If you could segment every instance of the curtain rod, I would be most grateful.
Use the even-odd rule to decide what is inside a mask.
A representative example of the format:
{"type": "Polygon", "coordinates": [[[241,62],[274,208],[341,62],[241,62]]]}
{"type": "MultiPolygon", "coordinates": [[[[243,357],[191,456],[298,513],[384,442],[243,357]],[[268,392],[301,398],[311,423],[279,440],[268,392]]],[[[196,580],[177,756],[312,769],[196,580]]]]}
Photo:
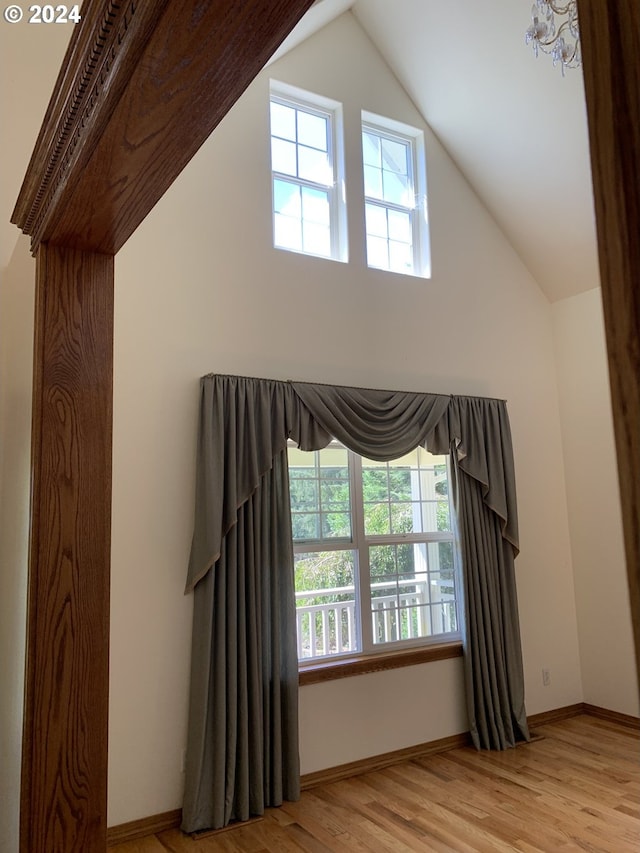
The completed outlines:
{"type": "Polygon", "coordinates": [[[426,394],[435,394],[438,396],[478,399],[507,403],[508,402],[505,398],[501,398],[481,395],[465,394],[457,394],[422,391],[380,388],[376,388],[354,385],[342,385],[337,383],[323,382],[315,382],[303,380],[297,380],[288,378],[284,380],[279,379],[223,373],[218,373],[210,372],[201,378],[220,376],[221,377],[243,379],[252,379],[257,381],[272,382],[286,382],[290,384],[294,384],[317,385],[326,387],[345,388],[362,391],[381,391],[385,393],[403,393],[426,394]]]}

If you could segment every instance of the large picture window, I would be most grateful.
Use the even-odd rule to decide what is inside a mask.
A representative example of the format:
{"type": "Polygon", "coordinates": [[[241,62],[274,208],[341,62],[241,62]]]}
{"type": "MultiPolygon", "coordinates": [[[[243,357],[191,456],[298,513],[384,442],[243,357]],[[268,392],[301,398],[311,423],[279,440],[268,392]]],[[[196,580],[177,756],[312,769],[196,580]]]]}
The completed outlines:
{"type": "Polygon", "coordinates": [[[458,639],[457,586],[449,496],[447,456],[433,456],[421,447],[391,463],[368,460],[333,442],[322,450],[307,452],[289,446],[289,469],[296,592],[298,657],[301,661],[422,644],[438,639],[458,639]]]}

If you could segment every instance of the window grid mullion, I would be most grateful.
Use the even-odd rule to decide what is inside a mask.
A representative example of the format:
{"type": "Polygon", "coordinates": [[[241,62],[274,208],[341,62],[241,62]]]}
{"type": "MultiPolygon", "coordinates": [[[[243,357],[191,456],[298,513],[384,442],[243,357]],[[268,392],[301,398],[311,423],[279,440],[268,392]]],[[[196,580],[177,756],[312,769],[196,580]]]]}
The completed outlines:
{"type": "Polygon", "coordinates": [[[378,207],[386,211],[392,210],[401,213],[409,214],[413,221],[413,215],[416,209],[416,206],[407,206],[370,196],[365,196],[365,203],[378,207]]]}
{"type": "Polygon", "coordinates": [[[364,522],[364,507],[362,477],[362,458],[357,454],[349,450],[350,470],[352,474],[352,531],[357,564],[356,605],[359,613],[360,633],[360,649],[364,654],[373,651],[369,555],[365,537],[364,522]]]}
{"type": "MultiPolygon", "coordinates": [[[[427,590],[427,596],[420,605],[413,603],[401,604],[401,591],[398,585],[399,571],[397,549],[399,545],[425,545],[425,565],[423,570],[429,584],[432,578],[430,543],[454,542],[454,531],[443,531],[365,535],[365,508],[363,490],[363,459],[357,454],[347,450],[348,475],[350,490],[351,537],[294,542],[294,553],[310,553],[348,551],[353,553],[353,577],[356,628],[354,640],[356,653],[371,654],[393,647],[398,649],[414,646],[418,637],[425,637],[420,626],[407,629],[409,634],[403,637],[402,619],[413,619],[412,610],[419,606],[418,620],[426,617],[430,626],[438,603],[442,612],[448,604],[433,600],[431,586],[427,590]],[[370,549],[377,545],[392,546],[394,553],[396,585],[394,615],[386,627],[395,626],[388,641],[374,643],[371,585],[371,558],[370,549]],[[422,617],[424,605],[428,610],[428,616],[422,617]]],[[[323,467],[319,453],[314,454],[314,479],[318,485],[318,511],[321,521],[326,509],[321,487],[323,467]]],[[[456,592],[453,602],[456,613],[456,624],[460,626],[461,594],[456,549],[453,549],[454,567],[453,585],[456,592]]],[[[421,475],[433,467],[418,459],[416,465],[418,476],[418,493],[420,506],[425,498],[421,475]]],[[[387,463],[385,467],[390,531],[392,526],[391,466],[387,463]]],[[[452,522],[450,492],[447,496],[452,522]]],[[[345,653],[333,655],[337,659],[345,653]]],[[[459,636],[459,630],[453,633],[459,636]]]]}
{"type": "Polygon", "coordinates": [[[311,189],[327,192],[330,194],[333,190],[333,184],[325,184],[316,182],[274,170],[272,172],[273,178],[279,180],[311,189]]]}

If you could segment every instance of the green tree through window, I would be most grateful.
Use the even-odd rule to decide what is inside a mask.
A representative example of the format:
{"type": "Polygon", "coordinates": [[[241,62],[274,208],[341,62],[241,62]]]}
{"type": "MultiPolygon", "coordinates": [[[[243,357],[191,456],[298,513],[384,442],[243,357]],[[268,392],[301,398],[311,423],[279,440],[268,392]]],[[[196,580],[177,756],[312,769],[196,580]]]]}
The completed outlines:
{"type": "Polygon", "coordinates": [[[446,462],[421,450],[393,463],[379,463],[362,459],[334,442],[328,448],[308,454],[292,447],[289,451],[290,489],[294,546],[299,655],[302,659],[358,651],[369,646],[392,642],[421,641],[433,635],[457,631],[454,553],[451,531],[446,462]],[[362,633],[363,622],[371,622],[371,638],[362,633]],[[372,615],[364,621],[362,608],[365,603],[372,615]]]}

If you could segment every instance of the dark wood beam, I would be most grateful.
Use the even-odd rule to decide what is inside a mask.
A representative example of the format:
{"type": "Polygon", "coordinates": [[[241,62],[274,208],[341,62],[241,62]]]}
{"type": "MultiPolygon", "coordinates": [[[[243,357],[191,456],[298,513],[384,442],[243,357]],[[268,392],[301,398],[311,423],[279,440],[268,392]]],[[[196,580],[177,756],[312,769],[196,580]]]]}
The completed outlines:
{"type": "Polygon", "coordinates": [[[615,4],[595,0],[579,0],[579,17],[583,57],[602,292],[619,475],[628,577],[638,673],[640,680],[640,5],[637,0],[616,0],[615,4]]]}
{"type": "Polygon", "coordinates": [[[37,257],[36,312],[34,359],[31,526],[21,808],[21,853],[83,853],[104,852],[106,841],[108,672],[111,491],[113,257],[41,244],[37,257]]]}
{"type": "Polygon", "coordinates": [[[20,841],[21,853],[105,853],[106,829],[112,396],[113,289],[114,256],[308,8],[313,0],[88,0],[82,6],[82,22],[74,32],[11,220],[30,236],[38,260],[32,446],[32,496],[20,841]]]}
{"type": "Polygon", "coordinates": [[[311,4],[313,0],[162,0],[150,3],[92,0],[83,7],[83,20],[70,45],[12,219],[31,238],[34,250],[43,241],[110,254],[118,251],[250,83],[311,4]]]}

